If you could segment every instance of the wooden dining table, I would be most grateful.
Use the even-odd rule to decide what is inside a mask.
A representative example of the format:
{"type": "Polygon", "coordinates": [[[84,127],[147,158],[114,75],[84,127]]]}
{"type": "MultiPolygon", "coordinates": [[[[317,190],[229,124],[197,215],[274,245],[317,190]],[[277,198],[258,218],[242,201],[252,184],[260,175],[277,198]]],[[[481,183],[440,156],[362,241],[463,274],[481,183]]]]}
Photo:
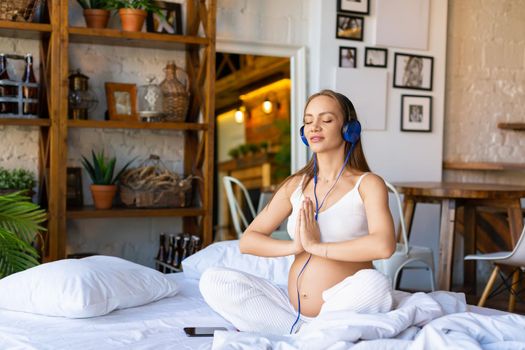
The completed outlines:
{"type": "MultiPolygon", "coordinates": [[[[525,186],[517,186],[497,184],[456,182],[406,182],[394,184],[397,190],[404,195],[403,210],[408,236],[410,233],[417,203],[436,203],[441,205],[441,214],[439,240],[439,250],[437,272],[438,278],[437,285],[440,290],[450,290],[451,286],[453,250],[455,226],[458,214],[457,209],[463,207],[464,242],[465,254],[475,253],[476,247],[476,207],[487,207],[503,209],[507,212],[510,231],[510,240],[513,247],[518,240],[523,227],[523,217],[520,199],[525,197],[525,186]]],[[[476,279],[476,268],[475,261],[469,261],[464,264],[464,285],[475,287],[476,279]]]]}

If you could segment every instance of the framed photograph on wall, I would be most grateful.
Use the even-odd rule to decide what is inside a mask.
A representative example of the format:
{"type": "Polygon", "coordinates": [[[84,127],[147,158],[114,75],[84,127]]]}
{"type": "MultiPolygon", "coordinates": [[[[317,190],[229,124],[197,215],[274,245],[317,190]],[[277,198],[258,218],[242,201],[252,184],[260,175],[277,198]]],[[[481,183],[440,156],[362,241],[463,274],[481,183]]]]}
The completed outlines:
{"type": "Polygon", "coordinates": [[[337,12],[355,13],[364,14],[369,14],[369,6],[370,0],[338,0],[337,7],[337,12]]]}
{"type": "Polygon", "coordinates": [[[164,33],[175,34],[182,35],[182,7],[180,3],[176,3],[159,1],[154,1],[154,4],[157,5],[162,16],[156,13],[148,12],[146,23],[147,32],[164,33]]]}
{"type": "Polygon", "coordinates": [[[339,67],[346,68],[356,68],[357,53],[357,48],[353,47],[346,47],[342,46],[340,47],[339,48],[339,67]]]}
{"type": "Polygon", "coordinates": [[[401,95],[401,131],[420,132],[431,132],[432,126],[432,96],[407,95],[401,95]]]}
{"type": "Polygon", "coordinates": [[[106,96],[108,109],[109,119],[112,120],[133,121],[137,121],[138,119],[136,108],[136,84],[113,83],[109,82],[105,84],[106,96]]]}
{"type": "Polygon", "coordinates": [[[364,17],[348,15],[338,14],[336,22],[336,38],[350,40],[363,41],[364,23],[364,17]]]}
{"type": "Polygon", "coordinates": [[[394,72],[393,87],[400,88],[432,91],[433,75],[433,57],[399,53],[395,53],[394,66],[394,72]]]}
{"type": "Polygon", "coordinates": [[[370,67],[387,68],[388,49],[377,48],[365,47],[365,55],[364,64],[366,67],[370,67]]]}

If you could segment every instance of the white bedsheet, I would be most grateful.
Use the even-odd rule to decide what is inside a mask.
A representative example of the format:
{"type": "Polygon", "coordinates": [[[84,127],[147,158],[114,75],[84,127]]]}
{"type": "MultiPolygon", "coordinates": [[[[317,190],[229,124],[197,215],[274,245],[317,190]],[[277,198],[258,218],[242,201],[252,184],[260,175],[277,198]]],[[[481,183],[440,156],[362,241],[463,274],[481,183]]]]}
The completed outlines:
{"type": "Polygon", "coordinates": [[[200,295],[198,288],[198,281],[185,279],[182,273],[169,275],[167,277],[176,279],[181,286],[181,292],[174,297],[164,299],[144,306],[114,311],[108,315],[85,319],[68,319],[60,317],[48,317],[25,313],[0,310],[0,349],[66,349],[70,350],[83,349],[94,349],[98,350],[117,349],[210,349],[212,344],[212,337],[188,338],[183,331],[183,327],[194,326],[224,326],[230,329],[234,329],[231,324],[210,309],[200,295]]]}
{"type": "Polygon", "coordinates": [[[525,349],[525,317],[509,314],[491,309],[466,306],[459,295],[453,293],[439,292],[431,294],[418,293],[411,295],[399,291],[396,297],[398,309],[383,315],[363,315],[340,311],[328,320],[319,318],[304,326],[296,336],[271,336],[263,334],[235,332],[233,326],[211,310],[202,299],[198,290],[198,281],[185,279],[183,274],[173,274],[168,277],[173,278],[181,285],[181,292],[174,297],[165,299],[140,307],[115,311],[105,316],[86,319],[67,319],[0,310],[0,349],[94,349],[98,350],[115,349],[211,349],[223,349],[328,349],[332,350],[349,349],[462,349],[525,349]],[[183,333],[183,326],[225,326],[232,332],[216,332],[215,338],[190,338],[183,333]]]}

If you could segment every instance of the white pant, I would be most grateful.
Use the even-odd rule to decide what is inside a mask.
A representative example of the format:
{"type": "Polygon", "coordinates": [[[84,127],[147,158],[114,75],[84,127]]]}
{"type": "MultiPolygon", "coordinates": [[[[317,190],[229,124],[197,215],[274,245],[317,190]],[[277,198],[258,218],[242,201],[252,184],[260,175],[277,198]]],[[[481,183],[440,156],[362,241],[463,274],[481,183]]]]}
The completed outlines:
{"type": "MultiPolygon", "coordinates": [[[[284,335],[289,333],[291,328],[297,317],[297,312],[290,302],[286,291],[267,280],[250,274],[232,269],[213,267],[208,269],[202,274],[199,285],[201,293],[210,307],[241,331],[252,331],[284,335]]],[[[391,286],[387,277],[373,269],[361,270],[332,287],[324,291],[322,296],[324,301],[319,314],[333,311],[350,310],[361,313],[382,313],[390,311],[393,303],[391,286]]],[[[298,324],[294,327],[294,331],[298,330],[303,323],[308,322],[309,318],[301,315],[298,324]]]]}

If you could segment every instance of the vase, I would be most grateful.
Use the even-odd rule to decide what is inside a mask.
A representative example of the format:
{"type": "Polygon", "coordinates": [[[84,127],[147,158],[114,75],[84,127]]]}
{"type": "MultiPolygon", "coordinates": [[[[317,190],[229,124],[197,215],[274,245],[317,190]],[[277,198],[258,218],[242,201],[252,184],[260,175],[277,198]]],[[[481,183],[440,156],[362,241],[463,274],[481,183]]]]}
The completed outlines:
{"type": "Polygon", "coordinates": [[[110,209],[112,206],[113,200],[116,194],[117,189],[117,185],[91,185],[91,191],[94,203],[95,209],[110,209]]]}
{"type": "Polygon", "coordinates": [[[99,29],[107,27],[110,15],[110,11],[102,9],[84,9],[83,12],[87,28],[97,28],[99,29]]]}
{"type": "Polygon", "coordinates": [[[188,77],[186,72],[180,68],[177,67],[173,61],[169,61],[165,69],[166,76],[164,81],[160,85],[161,93],[162,91],[164,121],[175,122],[185,122],[189,104],[189,90],[188,77]],[[183,73],[186,80],[186,85],[177,79],[177,72],[183,73]]]}
{"type": "Polygon", "coordinates": [[[147,13],[145,10],[139,9],[122,8],[118,10],[121,21],[123,31],[137,32],[142,30],[142,29],[147,13]]]}

